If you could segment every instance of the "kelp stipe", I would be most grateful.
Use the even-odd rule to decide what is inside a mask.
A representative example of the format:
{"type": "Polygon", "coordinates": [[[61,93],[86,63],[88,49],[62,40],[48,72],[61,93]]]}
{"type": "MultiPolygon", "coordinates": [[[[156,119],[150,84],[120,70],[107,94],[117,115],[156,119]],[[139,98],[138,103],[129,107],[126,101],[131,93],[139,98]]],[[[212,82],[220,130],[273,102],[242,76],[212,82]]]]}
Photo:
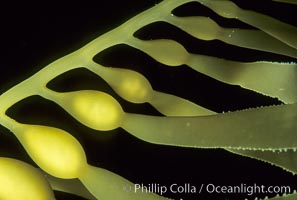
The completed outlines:
{"type": "MultiPolygon", "coordinates": [[[[100,36],[81,48],[53,62],[26,80],[8,90],[0,96],[1,124],[15,134],[31,158],[41,169],[48,173],[48,180],[54,189],[70,192],[92,199],[165,199],[156,194],[130,190],[135,186],[129,181],[105,169],[89,165],[82,144],[67,132],[51,125],[32,125],[17,122],[7,115],[7,110],[19,101],[34,95],[38,95],[60,106],[81,124],[95,130],[100,134],[120,127],[140,139],[151,143],[172,146],[198,148],[223,148],[234,153],[266,161],[295,174],[297,170],[294,158],[297,140],[296,132],[297,104],[296,63],[258,62],[243,62],[213,57],[192,52],[179,40],[160,38],[149,40],[140,39],[135,36],[136,32],[152,23],[162,21],[168,23],[194,38],[204,40],[219,40],[231,45],[279,54],[296,59],[296,27],[255,12],[245,10],[230,1],[208,0],[165,0],[160,3],[142,12],[118,27],[100,36]],[[200,106],[184,98],[156,89],[151,80],[137,71],[96,63],[93,56],[121,43],[139,50],[160,64],[172,67],[187,67],[220,81],[229,84],[234,84],[273,97],[277,97],[286,104],[218,114],[205,106],[200,106]],[[102,78],[113,91],[106,92],[93,89],[62,92],[55,91],[48,85],[55,78],[77,68],[84,68],[102,78]],[[258,30],[248,30],[241,28],[223,28],[210,18],[194,16],[179,16],[173,14],[173,10],[189,2],[198,2],[225,18],[234,18],[256,27],[258,30]],[[137,104],[148,103],[165,116],[156,116],[131,113],[119,102],[123,99],[137,104]],[[83,185],[73,183],[73,188],[67,188],[64,178],[80,180],[83,185]]],[[[283,196],[274,199],[290,199],[297,195],[283,196]]],[[[50,191],[47,195],[52,198],[50,191]]]]}

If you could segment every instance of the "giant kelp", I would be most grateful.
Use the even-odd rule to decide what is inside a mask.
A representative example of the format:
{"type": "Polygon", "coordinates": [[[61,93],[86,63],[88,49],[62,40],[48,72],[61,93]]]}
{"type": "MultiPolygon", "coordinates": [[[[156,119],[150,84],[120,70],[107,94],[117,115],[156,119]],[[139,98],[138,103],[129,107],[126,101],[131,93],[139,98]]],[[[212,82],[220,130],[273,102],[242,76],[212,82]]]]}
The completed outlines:
{"type": "Polygon", "coordinates": [[[161,198],[153,194],[139,193],[129,193],[122,191],[123,185],[134,186],[130,182],[104,169],[92,166],[86,163],[86,156],[83,149],[77,141],[65,131],[47,126],[22,124],[3,114],[14,104],[27,97],[34,95],[39,95],[58,104],[81,123],[93,129],[100,131],[106,131],[121,127],[133,135],[148,142],[164,145],[198,148],[224,148],[232,152],[267,161],[282,167],[296,174],[296,167],[291,164],[295,153],[296,141],[295,131],[296,107],[296,63],[248,62],[232,61],[191,53],[179,42],[169,39],[142,40],[133,36],[136,31],[154,22],[165,21],[181,29],[193,37],[205,40],[212,40],[217,39],[232,45],[280,54],[296,58],[296,28],[267,16],[254,12],[241,9],[230,1],[197,1],[225,18],[236,18],[259,29],[257,30],[247,30],[231,28],[226,29],[222,28],[209,18],[196,16],[184,17],[176,17],[171,11],[179,6],[193,1],[184,0],[182,1],[165,1],[145,11],[118,27],[102,35],[76,51],[65,56],[53,62],[29,78],[2,94],[0,100],[2,113],[1,124],[13,132],[31,157],[41,169],[58,178],[79,178],[96,198],[109,199],[124,199],[161,198]],[[229,84],[236,84],[248,89],[278,98],[286,104],[282,105],[245,110],[219,114],[180,97],[155,90],[145,76],[135,71],[117,68],[111,68],[98,63],[93,60],[94,56],[106,49],[119,44],[126,44],[142,51],[160,63],[169,66],[175,66],[186,65],[197,71],[229,84]],[[70,70],[81,67],[85,68],[104,79],[116,93],[124,99],[133,103],[149,103],[164,116],[147,116],[125,112],[119,103],[110,95],[103,92],[88,90],[65,92],[58,92],[46,87],[48,83],[56,77],[70,70]]]}

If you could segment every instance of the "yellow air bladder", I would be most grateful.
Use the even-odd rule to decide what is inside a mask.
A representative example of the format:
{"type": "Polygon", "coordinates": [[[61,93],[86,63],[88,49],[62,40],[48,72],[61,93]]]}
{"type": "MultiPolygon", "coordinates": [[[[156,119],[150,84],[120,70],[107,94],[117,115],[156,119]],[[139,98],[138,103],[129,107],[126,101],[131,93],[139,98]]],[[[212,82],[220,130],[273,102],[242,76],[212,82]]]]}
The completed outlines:
{"type": "Polygon", "coordinates": [[[18,129],[15,134],[26,150],[32,159],[38,164],[40,168],[52,175],[61,178],[76,178],[83,167],[83,163],[85,163],[86,159],[85,154],[83,149],[77,140],[72,136],[63,130],[51,127],[35,125],[20,125],[21,129],[18,129]]]}
{"type": "Polygon", "coordinates": [[[3,200],[53,200],[55,199],[54,195],[50,186],[43,175],[35,168],[26,163],[18,160],[8,158],[0,157],[0,199],[3,200]]]}
{"type": "MultiPolygon", "coordinates": [[[[135,185],[127,180],[107,170],[92,166],[87,163],[84,150],[80,144],[75,138],[65,131],[51,127],[36,125],[16,124],[14,132],[17,137],[30,156],[41,169],[53,176],[56,176],[57,178],[70,179],[78,178],[93,195],[98,199],[120,199],[131,200],[135,199],[162,200],[163,198],[153,193],[131,192],[126,192],[125,188],[127,187],[132,189],[135,185]]],[[[23,173],[16,169],[17,173],[23,174],[23,173]]],[[[6,196],[10,194],[2,194],[6,196]]]]}
{"type": "Polygon", "coordinates": [[[111,96],[103,92],[90,90],[79,91],[63,93],[59,93],[48,90],[45,90],[48,92],[44,95],[48,98],[54,101],[64,108],[65,110],[79,121],[85,125],[96,130],[100,130],[104,131],[107,130],[111,130],[119,127],[121,123],[122,119],[124,113],[119,103],[111,96]]]}

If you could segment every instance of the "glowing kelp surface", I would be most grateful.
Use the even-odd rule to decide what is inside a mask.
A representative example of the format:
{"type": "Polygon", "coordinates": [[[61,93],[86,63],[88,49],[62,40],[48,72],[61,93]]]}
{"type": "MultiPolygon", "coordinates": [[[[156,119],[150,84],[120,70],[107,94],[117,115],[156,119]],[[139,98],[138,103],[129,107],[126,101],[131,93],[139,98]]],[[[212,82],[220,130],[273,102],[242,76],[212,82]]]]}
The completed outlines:
{"type": "Polygon", "coordinates": [[[99,37],[82,48],[52,63],[30,78],[1,95],[0,102],[2,114],[1,123],[15,134],[30,156],[40,168],[50,174],[59,178],[79,178],[96,198],[109,199],[140,199],[147,198],[156,199],[161,198],[153,194],[139,193],[129,193],[122,191],[123,185],[134,186],[130,182],[106,170],[94,167],[86,163],[86,156],[83,149],[78,142],[65,131],[50,127],[25,125],[19,123],[4,115],[7,109],[22,99],[34,95],[39,95],[57,103],[76,119],[85,125],[96,130],[105,131],[121,127],[140,139],[157,144],[199,148],[227,148],[233,152],[269,161],[296,174],[296,168],[288,163],[292,158],[288,154],[293,154],[296,147],[296,106],[296,63],[286,64],[263,62],[243,63],[214,58],[190,53],[177,41],[165,39],[146,41],[136,38],[132,35],[139,29],[150,23],[158,21],[166,21],[195,37],[208,40],[219,39],[230,44],[282,54],[296,58],[295,38],[296,28],[263,16],[239,9],[229,1],[199,1],[225,17],[233,17],[265,30],[267,35],[260,31],[248,31],[231,29],[225,33],[208,18],[172,16],[170,11],[183,4],[192,1],[165,1],[150,9],[138,15],[121,26],[99,37]],[[285,105],[234,112],[223,114],[218,114],[182,98],[154,90],[149,82],[143,75],[131,70],[112,68],[107,68],[91,60],[95,55],[108,48],[121,43],[127,44],[144,52],[159,62],[169,66],[178,66],[184,64],[198,71],[224,82],[232,84],[238,84],[249,89],[275,97],[289,104],[285,105]],[[120,97],[134,103],[141,103],[148,102],[160,112],[169,117],[156,117],[131,114],[125,111],[113,97],[103,92],[93,91],[55,92],[46,87],[47,83],[63,73],[79,67],[84,67],[103,78],[120,97]],[[246,43],[247,39],[236,39],[245,36],[261,38],[263,45],[246,43]],[[277,27],[283,27],[288,31],[278,34],[279,28],[268,30],[261,22],[262,17],[265,22],[277,27]],[[292,152],[280,156],[274,154],[272,150],[288,150],[292,152]],[[205,34],[201,34],[195,24],[207,27],[205,34]],[[257,20],[249,20],[255,15],[257,20]],[[256,152],[260,150],[268,150],[261,153],[256,152]]]}

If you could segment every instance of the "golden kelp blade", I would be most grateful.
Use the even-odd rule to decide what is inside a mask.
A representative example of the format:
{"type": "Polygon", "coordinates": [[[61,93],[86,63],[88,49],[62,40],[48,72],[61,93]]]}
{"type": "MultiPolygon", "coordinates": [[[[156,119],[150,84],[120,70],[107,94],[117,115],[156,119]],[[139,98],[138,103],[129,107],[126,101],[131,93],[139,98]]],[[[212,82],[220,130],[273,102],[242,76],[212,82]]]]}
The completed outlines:
{"type": "Polygon", "coordinates": [[[297,174],[297,154],[296,149],[287,149],[280,151],[276,150],[272,151],[254,150],[250,150],[244,149],[246,150],[240,149],[227,149],[228,151],[241,155],[261,160],[267,162],[268,162],[292,173],[297,174]]]}
{"type": "Polygon", "coordinates": [[[207,56],[188,53],[181,44],[172,40],[162,39],[158,40],[142,41],[136,40],[132,41],[132,46],[137,48],[143,51],[158,61],[169,66],[177,66],[185,64],[197,71],[205,74],[220,81],[230,84],[235,84],[254,91],[270,96],[278,98],[286,103],[293,103],[297,101],[297,84],[292,84],[297,82],[297,63],[284,63],[262,62],[256,62],[246,63],[233,61],[207,56]],[[174,59],[170,58],[174,55],[174,59]],[[161,45],[162,49],[159,49],[161,45]]]}
{"type": "Polygon", "coordinates": [[[272,1],[280,2],[293,4],[297,4],[297,1],[295,0],[274,0],[272,1]]]}
{"type": "Polygon", "coordinates": [[[199,39],[208,41],[213,40],[219,40],[228,44],[240,47],[246,48],[278,54],[285,55],[290,57],[297,58],[297,51],[295,48],[291,47],[279,40],[260,30],[256,30],[239,28],[227,28],[219,26],[215,21],[208,17],[196,16],[182,17],[173,16],[166,18],[166,22],[171,24],[186,32],[196,38],[199,39]]]}
{"type": "Polygon", "coordinates": [[[282,196],[271,198],[269,199],[274,200],[296,200],[297,196],[297,194],[295,193],[291,194],[285,194],[282,196]]]}
{"type": "Polygon", "coordinates": [[[297,42],[296,38],[297,32],[297,28],[289,24],[287,24],[271,17],[263,14],[252,11],[246,10],[239,8],[236,4],[231,1],[227,0],[195,0],[211,9],[219,15],[226,18],[234,18],[253,26],[267,33],[281,41],[286,44],[296,49],[297,47],[297,42]]]}
{"type": "Polygon", "coordinates": [[[133,135],[148,142],[159,144],[187,147],[204,148],[226,148],[249,149],[264,149],[268,150],[281,149],[295,149],[297,146],[297,136],[296,132],[297,128],[297,103],[285,105],[273,106],[232,112],[208,116],[196,117],[157,117],[132,114],[126,116],[123,123],[122,127],[133,135]]]}

